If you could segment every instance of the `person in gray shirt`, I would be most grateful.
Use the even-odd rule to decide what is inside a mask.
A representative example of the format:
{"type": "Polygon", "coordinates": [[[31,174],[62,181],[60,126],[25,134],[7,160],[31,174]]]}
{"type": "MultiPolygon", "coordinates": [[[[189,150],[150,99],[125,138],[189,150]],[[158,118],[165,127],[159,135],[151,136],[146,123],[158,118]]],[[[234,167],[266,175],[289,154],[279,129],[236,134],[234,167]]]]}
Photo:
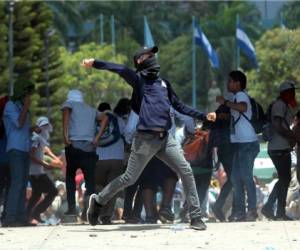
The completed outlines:
{"type": "MultiPolygon", "coordinates": [[[[63,117],[63,132],[65,147],[66,160],[67,164],[66,169],[66,184],[68,208],[65,214],[68,215],[77,215],[75,197],[76,187],[75,178],[77,169],[79,168],[83,171],[86,186],[85,199],[94,192],[94,169],[97,161],[96,148],[94,141],[97,133],[97,121],[100,115],[97,110],[84,103],[83,96],[80,90],[70,90],[66,102],[62,105],[63,117]]],[[[85,219],[84,215],[81,219],[85,219]]]]}

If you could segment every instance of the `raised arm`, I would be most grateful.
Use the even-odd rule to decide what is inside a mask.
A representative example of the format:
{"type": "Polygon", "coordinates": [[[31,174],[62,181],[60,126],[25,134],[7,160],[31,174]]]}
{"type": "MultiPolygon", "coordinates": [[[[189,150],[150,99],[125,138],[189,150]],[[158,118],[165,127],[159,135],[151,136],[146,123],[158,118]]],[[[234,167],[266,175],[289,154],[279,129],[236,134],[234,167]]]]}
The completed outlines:
{"type": "Polygon", "coordinates": [[[206,119],[211,121],[215,121],[216,117],[216,115],[214,112],[206,114],[206,113],[198,111],[198,110],[182,103],[177,96],[172,88],[168,82],[169,96],[169,98],[174,109],[181,113],[182,114],[190,116],[197,119],[202,120],[202,121],[206,119]]]}
{"type": "Polygon", "coordinates": [[[82,66],[86,68],[90,68],[92,67],[101,70],[107,70],[117,74],[121,77],[129,84],[134,88],[137,85],[138,81],[138,77],[135,72],[135,71],[123,65],[109,62],[107,62],[91,58],[89,59],[84,59],[81,64],[82,66]]]}

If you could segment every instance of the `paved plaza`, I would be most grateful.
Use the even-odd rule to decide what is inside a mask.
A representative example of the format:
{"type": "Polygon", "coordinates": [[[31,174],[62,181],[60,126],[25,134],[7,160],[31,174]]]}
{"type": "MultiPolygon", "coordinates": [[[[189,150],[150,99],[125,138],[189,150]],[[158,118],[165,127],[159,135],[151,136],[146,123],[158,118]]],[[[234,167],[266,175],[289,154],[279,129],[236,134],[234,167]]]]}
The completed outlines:
{"type": "Polygon", "coordinates": [[[204,231],[196,231],[189,229],[187,224],[159,225],[132,225],[118,224],[92,227],[88,225],[76,225],[74,224],[54,226],[43,226],[23,228],[0,228],[0,250],[6,250],[85,250],[89,249],[94,250],[128,250],[140,249],[147,250],[192,250],[190,249],[229,250],[241,249],[246,250],[300,250],[300,221],[282,222],[272,222],[264,221],[252,223],[208,223],[208,230],[204,231]]]}

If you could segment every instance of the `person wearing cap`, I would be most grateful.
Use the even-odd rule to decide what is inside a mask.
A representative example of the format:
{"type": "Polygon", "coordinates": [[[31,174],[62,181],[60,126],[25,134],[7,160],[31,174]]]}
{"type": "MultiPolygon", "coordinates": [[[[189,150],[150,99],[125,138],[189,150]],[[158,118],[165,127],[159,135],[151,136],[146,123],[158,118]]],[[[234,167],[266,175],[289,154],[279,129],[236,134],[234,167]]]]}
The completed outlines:
{"type": "Polygon", "coordinates": [[[273,220],[275,219],[280,220],[290,220],[285,211],[288,187],[291,180],[291,152],[296,143],[296,139],[294,134],[290,127],[293,121],[293,109],[296,108],[296,95],[294,82],[289,81],[284,81],[279,88],[279,96],[272,104],[271,111],[272,137],[268,144],[268,153],[278,173],[278,180],[273,189],[266,203],[262,209],[262,214],[266,217],[273,220]],[[273,207],[277,200],[277,212],[275,216],[273,207]]]}
{"type": "Polygon", "coordinates": [[[6,150],[7,154],[11,177],[11,181],[8,194],[5,216],[2,220],[2,227],[25,226],[31,225],[28,221],[25,205],[26,189],[29,176],[29,170],[30,160],[29,156],[30,146],[30,129],[31,131],[29,114],[30,102],[30,96],[34,88],[34,84],[28,80],[18,79],[14,85],[14,94],[7,103],[4,110],[3,117],[7,142],[6,150]]]}
{"type": "Polygon", "coordinates": [[[43,221],[40,216],[52,203],[56,196],[58,192],[52,180],[48,176],[45,171],[45,168],[50,169],[54,167],[44,161],[44,148],[50,145],[48,141],[52,130],[52,126],[49,121],[47,117],[42,116],[37,119],[36,125],[42,131],[39,133],[33,132],[32,138],[31,140],[32,142],[30,154],[31,161],[30,166],[30,181],[32,189],[32,194],[28,203],[27,210],[29,219],[35,220],[39,223],[42,223],[43,221]],[[44,193],[44,198],[40,202],[42,195],[44,193]]]}
{"type": "Polygon", "coordinates": [[[193,174],[189,163],[186,161],[175,140],[167,131],[171,126],[170,110],[171,106],[180,113],[202,120],[208,119],[215,120],[215,113],[206,114],[201,112],[182,103],[177,96],[168,81],[160,77],[160,66],[157,62],[155,55],[159,49],[155,46],[150,48],[144,48],[134,56],[135,71],[123,65],[92,59],[83,59],[82,66],[86,68],[92,67],[101,70],[107,70],[118,74],[133,88],[132,101],[132,110],[139,115],[139,121],[137,127],[137,132],[134,138],[127,168],[125,173],[115,179],[106,186],[98,195],[94,194],[90,197],[87,215],[88,220],[91,225],[96,225],[101,206],[106,204],[117,192],[135,183],[148,162],[155,156],[164,162],[178,174],[182,181],[187,198],[191,220],[191,228],[198,230],[205,230],[206,226],[201,218],[201,211],[193,174]]]}

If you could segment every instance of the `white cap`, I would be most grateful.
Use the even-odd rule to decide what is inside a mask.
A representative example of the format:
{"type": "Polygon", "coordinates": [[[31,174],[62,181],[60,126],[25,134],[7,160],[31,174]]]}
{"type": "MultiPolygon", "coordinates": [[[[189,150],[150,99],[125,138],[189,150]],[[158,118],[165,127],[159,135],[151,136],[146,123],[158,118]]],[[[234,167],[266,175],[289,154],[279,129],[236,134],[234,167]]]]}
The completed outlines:
{"type": "Polygon", "coordinates": [[[296,89],[294,83],[291,81],[285,81],[280,85],[279,90],[279,92],[281,92],[291,89],[296,89]]]}
{"type": "Polygon", "coordinates": [[[49,125],[50,129],[50,131],[52,131],[52,127],[51,123],[50,123],[48,118],[44,116],[42,116],[38,118],[36,124],[38,127],[43,127],[41,126],[49,125]]]}
{"type": "Polygon", "coordinates": [[[70,90],[67,97],[67,101],[80,102],[84,103],[83,102],[83,96],[81,91],[76,89],[72,90],[70,90]]]}

